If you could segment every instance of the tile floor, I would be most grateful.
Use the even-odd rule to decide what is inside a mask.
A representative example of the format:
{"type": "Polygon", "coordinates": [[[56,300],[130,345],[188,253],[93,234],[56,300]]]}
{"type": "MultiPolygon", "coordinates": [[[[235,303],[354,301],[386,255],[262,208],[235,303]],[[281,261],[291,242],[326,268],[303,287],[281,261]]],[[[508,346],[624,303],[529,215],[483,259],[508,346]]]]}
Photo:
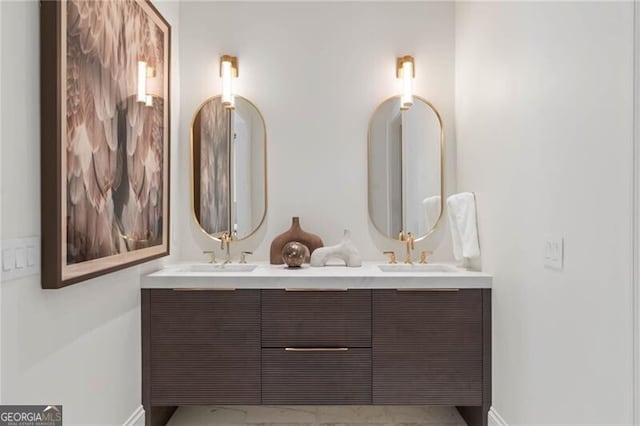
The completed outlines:
{"type": "Polygon", "coordinates": [[[294,406],[290,407],[278,406],[194,406],[179,408],[169,422],[169,426],[202,426],[206,425],[219,426],[359,426],[369,425],[374,426],[466,426],[465,422],[453,407],[429,406],[294,406]]]}

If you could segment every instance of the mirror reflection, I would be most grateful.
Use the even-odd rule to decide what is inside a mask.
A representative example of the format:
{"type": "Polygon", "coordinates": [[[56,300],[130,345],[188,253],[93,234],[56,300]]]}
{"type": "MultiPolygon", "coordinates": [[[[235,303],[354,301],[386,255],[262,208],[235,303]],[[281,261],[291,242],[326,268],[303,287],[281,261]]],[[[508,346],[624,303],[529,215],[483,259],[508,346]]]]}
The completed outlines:
{"type": "Polygon", "coordinates": [[[370,122],[368,162],[369,174],[369,213],[372,222],[379,232],[390,238],[397,238],[400,232],[411,232],[417,240],[424,237],[434,230],[440,219],[443,207],[443,131],[440,115],[430,103],[422,98],[414,96],[414,105],[407,109],[400,109],[400,97],[396,96],[385,101],[377,108],[370,122]]]}
{"type": "Polygon", "coordinates": [[[206,101],[199,109],[193,119],[191,133],[192,138],[193,202],[195,220],[206,234],[216,238],[227,232],[235,239],[243,239],[254,233],[263,222],[266,212],[266,128],[261,114],[254,104],[245,98],[236,95],[235,109],[224,108],[220,95],[206,101]]]}

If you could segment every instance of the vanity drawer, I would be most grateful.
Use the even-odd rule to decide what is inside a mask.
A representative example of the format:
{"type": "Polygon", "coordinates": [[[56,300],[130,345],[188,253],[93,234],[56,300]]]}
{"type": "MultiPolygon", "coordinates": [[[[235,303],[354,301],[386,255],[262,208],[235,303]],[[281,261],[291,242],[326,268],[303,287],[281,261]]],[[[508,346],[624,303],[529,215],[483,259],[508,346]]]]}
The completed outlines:
{"type": "Polygon", "coordinates": [[[373,297],[373,349],[373,404],[441,404],[467,406],[480,405],[483,401],[483,290],[467,289],[456,291],[413,291],[375,290],[373,297]]]}
{"type": "Polygon", "coordinates": [[[315,351],[311,348],[306,348],[302,351],[297,351],[293,348],[267,348],[262,350],[262,404],[313,405],[351,405],[371,403],[371,350],[367,348],[325,348],[321,351],[315,351]]]}
{"type": "Polygon", "coordinates": [[[260,404],[260,358],[261,354],[260,339],[260,290],[208,291],[147,290],[147,294],[143,293],[145,308],[149,310],[149,321],[145,325],[150,335],[148,340],[150,347],[147,353],[146,367],[150,367],[150,403],[156,405],[214,404],[260,404]]]}
{"type": "Polygon", "coordinates": [[[325,291],[308,291],[262,290],[262,346],[275,348],[292,347],[371,347],[371,290],[325,291]]]}

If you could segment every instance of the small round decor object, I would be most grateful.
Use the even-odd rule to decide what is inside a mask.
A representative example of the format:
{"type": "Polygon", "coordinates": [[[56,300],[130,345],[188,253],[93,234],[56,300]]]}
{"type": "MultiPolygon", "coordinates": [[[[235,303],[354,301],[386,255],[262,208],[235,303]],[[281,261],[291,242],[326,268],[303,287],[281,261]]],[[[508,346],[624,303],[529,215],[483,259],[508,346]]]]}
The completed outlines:
{"type": "Polygon", "coordinates": [[[293,241],[288,243],[283,247],[282,252],[282,258],[284,262],[288,267],[293,268],[298,268],[309,258],[310,254],[309,250],[307,246],[297,241],[293,241]]]}

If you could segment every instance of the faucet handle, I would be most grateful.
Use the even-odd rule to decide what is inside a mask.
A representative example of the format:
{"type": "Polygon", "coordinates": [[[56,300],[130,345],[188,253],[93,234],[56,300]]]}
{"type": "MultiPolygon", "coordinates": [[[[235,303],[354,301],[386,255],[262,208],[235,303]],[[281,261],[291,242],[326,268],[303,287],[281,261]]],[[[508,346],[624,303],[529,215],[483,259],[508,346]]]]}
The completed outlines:
{"type": "Polygon", "coordinates": [[[242,251],[241,254],[239,263],[244,264],[246,264],[246,257],[247,255],[251,255],[254,253],[250,251],[242,251]]]}
{"type": "Polygon", "coordinates": [[[203,251],[203,254],[208,254],[210,255],[210,259],[209,263],[210,263],[214,264],[218,262],[216,262],[215,251],[211,250],[207,251],[203,251]]]}
{"type": "Polygon", "coordinates": [[[427,250],[425,250],[421,252],[420,260],[419,263],[422,264],[427,264],[428,262],[428,257],[432,255],[433,253],[434,252],[427,250]]]}
{"type": "Polygon", "coordinates": [[[383,254],[389,256],[389,264],[395,264],[397,263],[395,251],[384,251],[383,254]]]}
{"type": "Polygon", "coordinates": [[[398,240],[401,241],[405,241],[405,233],[401,230],[398,235],[398,240]]]}

